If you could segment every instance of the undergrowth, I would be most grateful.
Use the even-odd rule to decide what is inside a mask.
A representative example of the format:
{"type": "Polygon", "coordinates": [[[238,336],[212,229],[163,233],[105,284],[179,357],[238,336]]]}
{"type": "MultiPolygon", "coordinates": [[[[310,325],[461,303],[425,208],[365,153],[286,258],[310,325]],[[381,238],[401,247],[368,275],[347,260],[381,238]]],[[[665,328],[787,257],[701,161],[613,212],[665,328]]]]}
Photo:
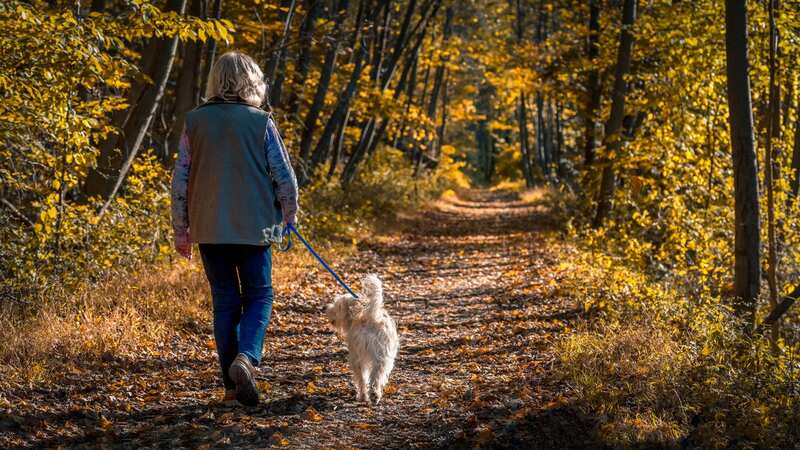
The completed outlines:
{"type": "MultiPolygon", "coordinates": [[[[610,244],[593,232],[567,228],[566,232],[577,246],[577,252],[561,265],[566,277],[561,288],[577,298],[587,320],[557,344],[556,376],[571,386],[573,397],[584,412],[597,418],[599,437],[615,448],[796,448],[800,436],[800,343],[790,337],[780,342],[777,351],[772,350],[766,337],[745,333],[720,289],[687,289],[687,280],[641,263],[646,248],[636,248],[636,242],[626,242],[626,252],[618,252],[619,241],[610,244]]],[[[562,223],[569,223],[563,193],[549,199],[553,213],[562,215],[562,223]]],[[[787,319],[789,328],[798,322],[794,316],[787,319]]]]}
{"type": "MultiPolygon", "coordinates": [[[[163,350],[166,342],[184,333],[210,332],[210,303],[207,285],[197,253],[191,264],[181,260],[173,253],[169,220],[167,182],[170,173],[148,154],[135,166],[126,191],[104,217],[97,220],[91,207],[67,206],[58,243],[52,239],[39,239],[44,233],[25,234],[10,226],[0,231],[4,238],[15,238],[4,247],[15,258],[3,260],[2,302],[0,312],[0,374],[6,382],[41,382],[65,368],[111,358],[133,358],[163,350]]],[[[374,155],[346,191],[335,181],[321,180],[302,189],[298,226],[320,251],[340,259],[353,252],[358,241],[372,233],[377,221],[392,218],[396,212],[412,208],[450,188],[464,184],[456,163],[445,157],[440,169],[417,178],[411,176],[412,166],[399,152],[387,147],[374,155]]],[[[273,279],[278,294],[316,262],[302,249],[285,254],[276,252],[273,279]]]]}

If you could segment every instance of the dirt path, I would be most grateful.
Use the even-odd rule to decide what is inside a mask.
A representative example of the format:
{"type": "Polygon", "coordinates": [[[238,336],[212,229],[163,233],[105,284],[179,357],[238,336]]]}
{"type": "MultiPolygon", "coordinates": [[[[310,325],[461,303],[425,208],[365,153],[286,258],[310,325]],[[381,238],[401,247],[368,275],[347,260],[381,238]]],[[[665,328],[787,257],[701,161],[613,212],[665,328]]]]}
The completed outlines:
{"type": "MultiPolygon", "coordinates": [[[[591,447],[590,422],[560,400],[560,387],[549,379],[552,340],[576,314],[576,302],[559,296],[556,259],[552,256],[548,216],[540,205],[524,203],[513,195],[477,191],[443,203],[418,216],[403,218],[396,231],[360,244],[357,255],[337,264],[350,280],[365,272],[376,272],[384,279],[387,307],[398,322],[401,335],[401,349],[384,403],[372,409],[354,403],[343,344],[321,325],[321,299],[303,296],[278,287],[276,314],[268,332],[265,359],[259,378],[267,400],[256,409],[226,408],[218,404],[219,391],[213,347],[207,341],[208,335],[167,344],[160,358],[108,362],[101,372],[68,375],[55,388],[27,393],[15,415],[22,420],[0,422],[0,446],[243,447],[285,446],[291,448],[467,448],[476,447],[540,448],[591,447]]],[[[333,287],[321,272],[313,272],[297,282],[303,293],[318,285],[333,287]]]]}

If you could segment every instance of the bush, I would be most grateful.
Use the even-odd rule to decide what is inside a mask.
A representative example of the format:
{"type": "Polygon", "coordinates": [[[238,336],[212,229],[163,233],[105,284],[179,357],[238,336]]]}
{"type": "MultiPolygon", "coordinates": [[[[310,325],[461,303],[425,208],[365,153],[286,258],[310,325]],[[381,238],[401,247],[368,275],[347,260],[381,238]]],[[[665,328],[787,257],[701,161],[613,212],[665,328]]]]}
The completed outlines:
{"type": "Polygon", "coordinates": [[[559,363],[556,369],[559,377],[573,387],[573,393],[584,410],[597,416],[600,424],[599,433],[610,445],[624,448],[653,446],[715,448],[793,448],[800,439],[800,357],[800,344],[781,343],[775,353],[765,338],[741,334],[743,328],[718,296],[690,296],[674,285],[626,267],[623,259],[585,250],[563,268],[570,275],[562,288],[578,294],[586,314],[593,318],[558,344],[559,363]]]}

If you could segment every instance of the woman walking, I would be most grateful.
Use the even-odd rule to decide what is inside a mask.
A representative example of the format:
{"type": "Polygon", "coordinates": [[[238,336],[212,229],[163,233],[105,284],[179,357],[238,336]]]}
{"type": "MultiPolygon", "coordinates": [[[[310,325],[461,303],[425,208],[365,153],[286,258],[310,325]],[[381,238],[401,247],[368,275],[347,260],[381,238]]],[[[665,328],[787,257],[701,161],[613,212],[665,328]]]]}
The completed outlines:
{"type": "Polygon", "coordinates": [[[172,181],[172,218],[177,252],[190,259],[192,254],[192,244],[198,244],[205,272],[211,289],[213,304],[213,328],[225,392],[224,401],[228,404],[235,402],[250,406],[258,405],[259,400],[254,369],[261,361],[264,336],[270,319],[273,302],[271,244],[279,242],[283,228],[295,221],[298,196],[296,179],[286,150],[271,113],[260,108],[264,101],[266,88],[261,70],[252,58],[239,52],[230,52],[221,56],[212,69],[206,93],[207,102],[187,114],[172,181]]]}

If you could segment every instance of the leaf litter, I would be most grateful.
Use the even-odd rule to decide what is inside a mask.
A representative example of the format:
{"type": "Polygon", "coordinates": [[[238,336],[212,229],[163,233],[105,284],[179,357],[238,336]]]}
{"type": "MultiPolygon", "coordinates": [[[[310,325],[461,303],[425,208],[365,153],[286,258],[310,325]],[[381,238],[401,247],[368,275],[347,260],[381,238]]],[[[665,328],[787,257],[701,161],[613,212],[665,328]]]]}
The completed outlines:
{"type": "Polygon", "coordinates": [[[591,447],[591,421],[562,399],[566,388],[548,375],[553,361],[552,342],[579,312],[578,300],[558,291],[560,244],[550,217],[540,205],[526,204],[513,194],[471,190],[459,198],[442,202],[415,216],[403,217],[392,229],[358,242],[358,252],[334,264],[350,282],[372,271],[384,280],[387,309],[398,323],[402,346],[381,405],[370,408],[355,402],[343,343],[326,327],[321,308],[339,290],[323,271],[314,270],[276,287],[275,312],[265,342],[265,352],[257,382],[264,400],[257,408],[227,407],[220,402],[221,390],[211,329],[167,341],[161,352],[132,358],[117,358],[67,371],[46,384],[4,386],[0,394],[0,447],[184,447],[399,448],[516,448],[591,447]]]}

